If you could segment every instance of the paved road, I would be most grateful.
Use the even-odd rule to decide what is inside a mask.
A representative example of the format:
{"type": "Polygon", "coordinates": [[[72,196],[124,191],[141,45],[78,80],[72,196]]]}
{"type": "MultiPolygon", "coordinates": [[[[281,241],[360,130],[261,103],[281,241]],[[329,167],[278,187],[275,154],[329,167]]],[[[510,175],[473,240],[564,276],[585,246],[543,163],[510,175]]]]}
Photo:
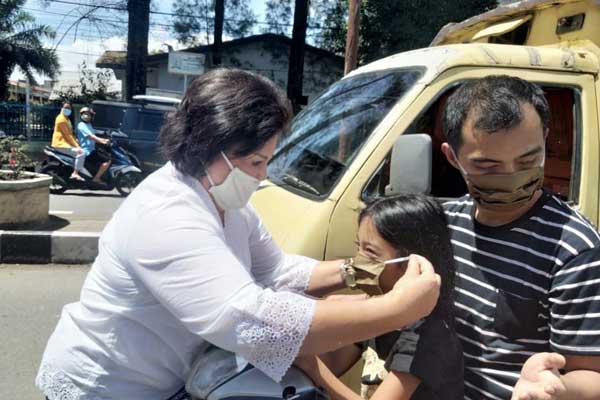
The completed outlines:
{"type": "Polygon", "coordinates": [[[50,195],[50,213],[59,216],[70,217],[68,216],[73,215],[79,218],[98,219],[108,220],[124,200],[124,198],[120,196],[116,190],[110,191],[95,191],[74,190],[58,195],[50,195]]]}
{"type": "Polygon", "coordinates": [[[78,299],[82,284],[89,267],[85,266],[58,266],[54,265],[26,266],[4,265],[0,264],[0,399],[41,400],[42,396],[35,387],[34,380],[45,344],[56,324],[63,305],[78,299]]]}

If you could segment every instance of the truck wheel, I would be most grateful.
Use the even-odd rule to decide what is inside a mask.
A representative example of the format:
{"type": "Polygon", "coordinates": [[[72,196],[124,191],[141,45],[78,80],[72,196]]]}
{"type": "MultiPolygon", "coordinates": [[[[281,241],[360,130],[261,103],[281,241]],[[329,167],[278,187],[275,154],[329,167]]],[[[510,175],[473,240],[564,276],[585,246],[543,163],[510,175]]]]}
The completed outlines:
{"type": "Polygon", "coordinates": [[[49,187],[50,193],[55,194],[60,194],[65,192],[68,188],[68,183],[65,181],[63,171],[64,167],[62,165],[50,164],[45,164],[40,171],[41,173],[46,174],[52,177],[52,182],[49,187]]]}
{"type": "Polygon", "coordinates": [[[124,173],[117,176],[115,186],[119,193],[124,197],[128,196],[141,181],[142,179],[141,175],[138,172],[130,171],[125,173],[124,173]]]}

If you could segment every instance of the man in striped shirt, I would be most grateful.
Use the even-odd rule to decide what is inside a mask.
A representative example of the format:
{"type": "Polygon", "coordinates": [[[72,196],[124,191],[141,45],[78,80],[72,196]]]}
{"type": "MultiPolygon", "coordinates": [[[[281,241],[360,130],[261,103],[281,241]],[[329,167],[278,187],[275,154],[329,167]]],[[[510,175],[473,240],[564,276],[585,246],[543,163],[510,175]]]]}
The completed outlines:
{"type": "Polygon", "coordinates": [[[469,189],[469,195],[445,204],[454,249],[457,274],[455,306],[457,332],[462,342],[465,360],[465,390],[467,399],[600,399],[600,238],[595,228],[581,215],[542,187],[546,137],[548,132],[549,108],[543,92],[537,85],[509,76],[492,76],[464,84],[450,97],[445,110],[444,125],[447,140],[442,149],[450,163],[461,171],[469,189]]]}

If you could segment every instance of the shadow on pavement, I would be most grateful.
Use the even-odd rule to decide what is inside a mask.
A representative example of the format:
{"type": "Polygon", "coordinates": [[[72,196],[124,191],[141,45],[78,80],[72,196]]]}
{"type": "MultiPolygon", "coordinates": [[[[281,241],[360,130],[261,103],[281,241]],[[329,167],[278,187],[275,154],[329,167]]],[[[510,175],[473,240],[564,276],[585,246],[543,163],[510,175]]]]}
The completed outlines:
{"type": "Polygon", "coordinates": [[[61,196],[82,197],[95,197],[116,198],[122,198],[124,197],[119,194],[118,194],[107,192],[100,193],[96,192],[80,192],[76,193],[72,192],[64,192],[66,193],[56,194],[56,196],[61,196]]]}
{"type": "Polygon", "coordinates": [[[50,215],[47,221],[43,223],[14,224],[0,224],[0,230],[21,231],[55,231],[63,228],[69,225],[70,221],[66,219],[58,217],[54,215],[50,215]]]}

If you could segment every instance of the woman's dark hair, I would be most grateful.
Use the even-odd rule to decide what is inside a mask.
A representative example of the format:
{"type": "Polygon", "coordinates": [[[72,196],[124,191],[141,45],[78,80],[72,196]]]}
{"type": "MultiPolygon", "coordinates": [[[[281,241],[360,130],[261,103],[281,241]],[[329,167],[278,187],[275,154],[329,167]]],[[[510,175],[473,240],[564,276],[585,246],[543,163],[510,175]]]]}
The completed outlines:
{"type": "Polygon", "coordinates": [[[531,104],[536,110],[540,118],[544,131],[548,128],[550,116],[549,105],[540,86],[536,84],[516,77],[505,75],[493,75],[467,82],[458,88],[449,98],[444,111],[443,124],[447,141],[457,154],[462,142],[462,131],[465,120],[472,114],[475,129],[490,133],[511,129],[521,123],[523,117],[521,108],[523,104],[531,104]]]}
{"type": "Polygon", "coordinates": [[[368,204],[361,212],[359,216],[359,224],[365,217],[369,217],[382,238],[396,249],[398,257],[414,254],[420,255],[428,259],[442,279],[441,294],[434,313],[439,313],[449,324],[453,324],[452,312],[453,304],[453,294],[455,279],[455,268],[449,230],[443,208],[434,198],[426,196],[413,194],[403,194],[377,199],[368,204]]]}
{"type": "Polygon", "coordinates": [[[270,80],[256,73],[235,69],[214,69],[200,76],[193,81],[176,111],[168,114],[160,133],[160,145],[163,156],[174,164],[182,173],[198,177],[203,176],[206,168],[221,152],[232,151],[235,156],[247,156],[261,147],[274,136],[285,132],[293,115],[290,103],[283,91],[270,80]]]}
{"type": "Polygon", "coordinates": [[[63,102],[62,106],[64,109],[64,106],[69,105],[71,108],[72,106],[72,104],[68,101],[64,101],[66,102],[63,102]]]}

